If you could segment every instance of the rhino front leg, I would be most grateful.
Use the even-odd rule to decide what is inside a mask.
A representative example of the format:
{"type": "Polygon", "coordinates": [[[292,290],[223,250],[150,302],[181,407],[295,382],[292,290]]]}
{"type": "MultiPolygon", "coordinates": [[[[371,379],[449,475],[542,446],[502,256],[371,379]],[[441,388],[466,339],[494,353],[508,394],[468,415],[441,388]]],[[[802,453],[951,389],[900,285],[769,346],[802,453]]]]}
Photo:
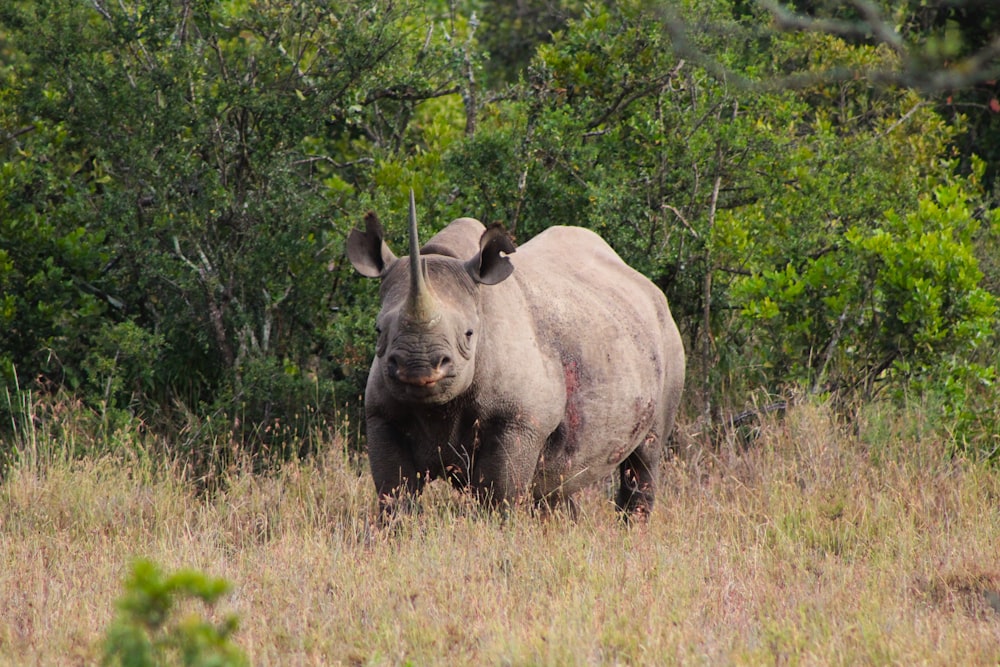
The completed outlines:
{"type": "Polygon", "coordinates": [[[371,470],[377,493],[381,524],[389,523],[400,513],[410,513],[416,506],[416,499],[426,482],[426,475],[419,473],[411,451],[402,438],[390,425],[369,419],[368,426],[368,453],[371,470]]]}
{"type": "Polygon", "coordinates": [[[506,511],[524,502],[527,498],[534,473],[540,445],[535,442],[537,438],[533,431],[522,426],[507,425],[483,436],[482,445],[477,452],[470,483],[475,495],[485,506],[506,511]]]}
{"type": "Polygon", "coordinates": [[[380,481],[376,481],[379,509],[380,522],[383,524],[392,523],[395,518],[401,514],[410,514],[418,508],[417,497],[422,489],[423,481],[419,475],[409,476],[400,475],[392,479],[400,480],[391,482],[387,479],[380,481]]]}
{"type": "Polygon", "coordinates": [[[655,431],[651,431],[644,440],[619,466],[620,484],[615,504],[627,520],[647,521],[653,507],[658,480],[661,454],[660,439],[655,431]]]}

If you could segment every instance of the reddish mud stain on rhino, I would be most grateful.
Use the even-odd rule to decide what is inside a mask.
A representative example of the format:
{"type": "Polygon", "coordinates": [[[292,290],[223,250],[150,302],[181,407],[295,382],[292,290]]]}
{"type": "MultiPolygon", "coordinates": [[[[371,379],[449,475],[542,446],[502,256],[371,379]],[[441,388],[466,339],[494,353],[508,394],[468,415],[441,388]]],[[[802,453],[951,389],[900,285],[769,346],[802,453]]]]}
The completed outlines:
{"type": "Polygon", "coordinates": [[[583,423],[583,417],[580,410],[580,377],[578,365],[575,360],[568,360],[563,363],[565,385],[566,391],[566,405],[563,423],[565,424],[565,444],[568,452],[574,452],[577,447],[578,432],[583,423]]]}

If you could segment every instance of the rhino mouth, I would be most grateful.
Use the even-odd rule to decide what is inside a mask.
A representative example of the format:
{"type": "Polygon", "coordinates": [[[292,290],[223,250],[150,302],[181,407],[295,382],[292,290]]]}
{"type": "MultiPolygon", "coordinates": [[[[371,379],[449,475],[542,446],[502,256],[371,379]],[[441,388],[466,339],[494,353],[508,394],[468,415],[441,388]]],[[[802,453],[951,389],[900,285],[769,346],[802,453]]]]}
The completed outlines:
{"type": "Polygon", "coordinates": [[[409,369],[401,368],[396,371],[396,380],[403,384],[416,387],[431,388],[449,376],[447,370],[441,367],[428,370],[421,369],[414,371],[409,369]]]}
{"type": "Polygon", "coordinates": [[[435,367],[409,367],[389,365],[387,374],[392,381],[392,385],[400,396],[412,400],[433,400],[447,393],[452,383],[454,376],[450,363],[439,365],[435,367]]]}
{"type": "Polygon", "coordinates": [[[440,403],[445,402],[450,399],[450,382],[443,380],[430,384],[425,384],[421,385],[398,382],[394,383],[396,390],[397,397],[402,400],[419,403],[440,403]]]}

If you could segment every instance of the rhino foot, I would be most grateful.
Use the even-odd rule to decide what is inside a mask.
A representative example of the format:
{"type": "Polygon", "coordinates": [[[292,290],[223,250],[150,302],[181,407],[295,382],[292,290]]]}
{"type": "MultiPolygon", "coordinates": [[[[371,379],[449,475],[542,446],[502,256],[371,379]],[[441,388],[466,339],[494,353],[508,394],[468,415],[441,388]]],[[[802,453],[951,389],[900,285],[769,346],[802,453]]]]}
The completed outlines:
{"type": "Polygon", "coordinates": [[[653,507],[658,478],[658,437],[648,437],[645,442],[627,457],[619,466],[620,484],[616,499],[616,506],[628,522],[646,523],[653,507]]]}

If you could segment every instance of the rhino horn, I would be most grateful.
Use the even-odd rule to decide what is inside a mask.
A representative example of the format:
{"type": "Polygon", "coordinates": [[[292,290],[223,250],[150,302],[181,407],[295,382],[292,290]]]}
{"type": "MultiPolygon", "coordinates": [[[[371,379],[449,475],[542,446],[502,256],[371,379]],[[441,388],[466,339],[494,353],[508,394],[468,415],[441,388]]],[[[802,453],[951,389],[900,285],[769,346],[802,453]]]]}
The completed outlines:
{"type": "Polygon", "coordinates": [[[411,282],[407,305],[407,312],[415,322],[431,323],[439,317],[439,310],[435,299],[429,288],[426,271],[426,263],[420,257],[414,194],[412,188],[410,192],[409,215],[409,241],[410,249],[409,253],[411,282]]]}

